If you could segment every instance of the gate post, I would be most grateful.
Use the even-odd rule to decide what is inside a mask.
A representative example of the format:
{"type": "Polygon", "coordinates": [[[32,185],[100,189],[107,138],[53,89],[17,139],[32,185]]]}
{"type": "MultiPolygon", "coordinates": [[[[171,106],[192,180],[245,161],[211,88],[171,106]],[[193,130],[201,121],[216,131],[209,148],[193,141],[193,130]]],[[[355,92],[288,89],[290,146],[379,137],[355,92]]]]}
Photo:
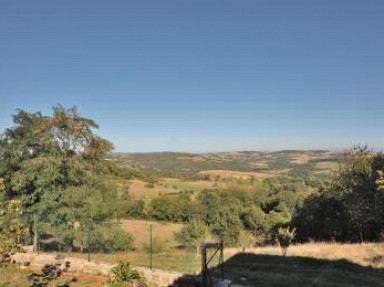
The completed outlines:
{"type": "Polygon", "coordinates": [[[201,245],[202,263],[202,277],[203,287],[207,287],[207,262],[206,245],[204,244],[201,245]]]}

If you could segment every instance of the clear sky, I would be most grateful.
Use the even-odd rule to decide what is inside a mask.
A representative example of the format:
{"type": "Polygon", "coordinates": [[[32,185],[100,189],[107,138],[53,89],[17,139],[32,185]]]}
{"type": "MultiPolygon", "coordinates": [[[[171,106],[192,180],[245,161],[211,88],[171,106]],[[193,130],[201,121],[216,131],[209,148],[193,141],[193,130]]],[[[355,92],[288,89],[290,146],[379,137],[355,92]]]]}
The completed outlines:
{"type": "Polygon", "coordinates": [[[77,106],[83,116],[94,118],[101,125],[98,133],[112,141],[118,151],[204,151],[346,148],[356,144],[368,144],[374,147],[384,147],[384,1],[380,0],[259,0],[246,1],[240,0],[173,0],[134,1],[60,0],[0,0],[0,131],[11,124],[10,116],[18,108],[35,111],[49,112],[53,105],[60,103],[66,107],[77,106]]]}

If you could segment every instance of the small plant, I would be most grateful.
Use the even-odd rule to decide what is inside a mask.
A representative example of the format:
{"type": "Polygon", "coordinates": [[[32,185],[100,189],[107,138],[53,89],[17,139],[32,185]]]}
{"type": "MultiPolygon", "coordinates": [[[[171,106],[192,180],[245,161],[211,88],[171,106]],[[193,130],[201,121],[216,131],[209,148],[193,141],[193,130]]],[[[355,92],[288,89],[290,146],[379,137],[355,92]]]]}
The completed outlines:
{"type": "Polygon", "coordinates": [[[113,274],[113,278],[109,281],[108,286],[113,287],[124,287],[128,286],[137,287],[143,287],[147,286],[145,282],[144,278],[138,271],[133,268],[132,269],[131,263],[127,259],[123,258],[117,266],[112,269],[113,274]]]}
{"type": "Polygon", "coordinates": [[[286,256],[288,248],[291,244],[296,234],[296,232],[295,228],[291,230],[290,230],[288,226],[287,228],[279,228],[278,231],[278,236],[277,234],[278,241],[282,251],[282,255],[285,256],[286,256]]]}

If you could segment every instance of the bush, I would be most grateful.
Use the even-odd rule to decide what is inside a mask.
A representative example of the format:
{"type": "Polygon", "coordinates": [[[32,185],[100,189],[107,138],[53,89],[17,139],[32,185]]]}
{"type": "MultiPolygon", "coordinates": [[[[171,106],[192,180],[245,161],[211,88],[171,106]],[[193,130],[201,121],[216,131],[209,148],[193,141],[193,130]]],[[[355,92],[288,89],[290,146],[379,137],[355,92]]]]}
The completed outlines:
{"type": "Polygon", "coordinates": [[[245,253],[246,248],[248,248],[254,245],[255,241],[255,239],[251,232],[245,230],[241,230],[239,234],[239,236],[238,240],[239,244],[242,248],[242,252],[245,253]]]}
{"type": "Polygon", "coordinates": [[[282,251],[283,256],[286,256],[288,247],[289,247],[293,240],[296,234],[295,228],[291,230],[289,228],[279,228],[278,231],[278,241],[282,251]]]}
{"type": "Polygon", "coordinates": [[[91,245],[90,247],[94,250],[99,250],[104,252],[123,251],[134,250],[134,239],[131,234],[126,232],[119,227],[115,226],[110,227],[106,227],[102,226],[94,230],[91,239],[91,245]]]}
{"type": "Polygon", "coordinates": [[[196,247],[196,250],[198,254],[199,245],[200,246],[205,241],[209,234],[209,232],[208,228],[205,224],[205,223],[201,221],[196,219],[192,219],[192,220],[182,227],[182,228],[179,232],[175,233],[175,237],[176,241],[182,245],[187,246],[192,246],[196,247]]]}
{"type": "Polygon", "coordinates": [[[112,269],[113,274],[113,278],[107,283],[111,287],[117,287],[138,286],[143,287],[147,286],[145,280],[145,278],[136,270],[132,268],[131,264],[128,260],[124,259],[117,265],[117,266],[112,269]]]}

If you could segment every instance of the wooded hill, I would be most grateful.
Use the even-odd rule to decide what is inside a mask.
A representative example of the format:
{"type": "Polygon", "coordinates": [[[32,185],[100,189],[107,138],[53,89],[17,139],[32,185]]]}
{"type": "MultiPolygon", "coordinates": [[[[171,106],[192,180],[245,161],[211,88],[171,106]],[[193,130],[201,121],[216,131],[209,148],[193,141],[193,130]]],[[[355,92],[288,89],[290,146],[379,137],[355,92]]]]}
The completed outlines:
{"type": "Polygon", "coordinates": [[[225,176],[227,174],[233,177],[249,177],[262,178],[283,175],[291,175],[296,176],[314,174],[328,174],[339,166],[337,163],[341,158],[342,152],[322,150],[284,150],[271,152],[251,151],[226,152],[193,154],[193,153],[162,152],[150,153],[114,153],[108,156],[108,159],[114,160],[127,167],[142,169],[159,176],[167,176],[171,177],[186,176],[192,176],[196,174],[219,175],[225,176]],[[225,171],[239,172],[237,173],[225,173],[225,171]]]}

